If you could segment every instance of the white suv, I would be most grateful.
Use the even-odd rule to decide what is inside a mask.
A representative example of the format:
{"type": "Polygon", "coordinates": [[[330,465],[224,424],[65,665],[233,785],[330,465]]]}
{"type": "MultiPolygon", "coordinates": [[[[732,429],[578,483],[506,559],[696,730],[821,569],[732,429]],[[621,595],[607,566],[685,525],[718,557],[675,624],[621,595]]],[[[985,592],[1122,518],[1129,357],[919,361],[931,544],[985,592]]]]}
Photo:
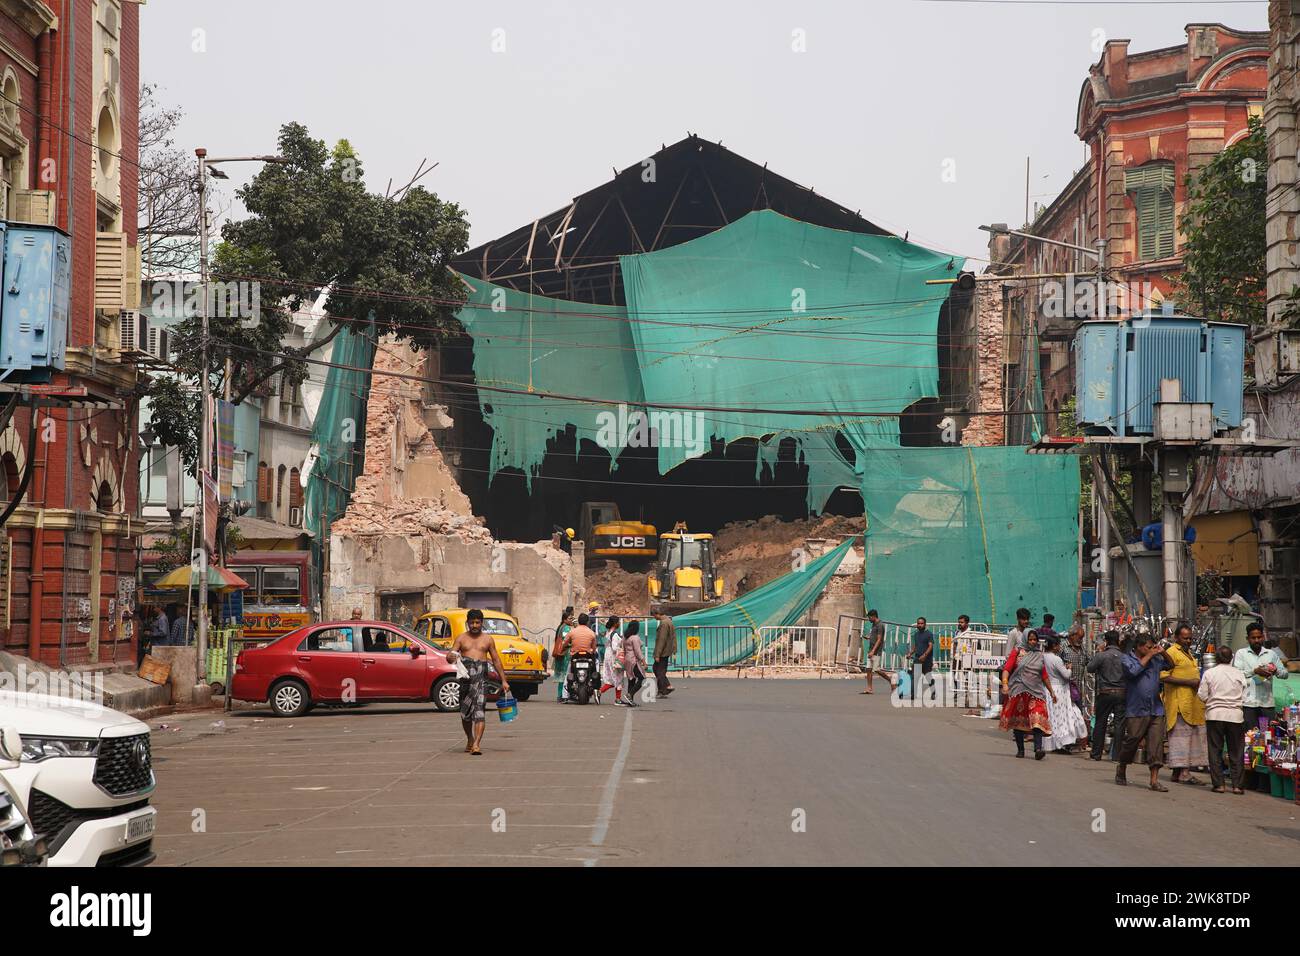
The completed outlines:
{"type": "Polygon", "coordinates": [[[0,692],[0,727],[14,727],[22,737],[23,757],[17,768],[5,771],[6,779],[28,809],[33,828],[46,838],[50,866],[110,866],[145,865],[153,861],[152,841],[157,814],[148,801],[154,788],[149,727],[137,719],[96,704],[75,699],[26,693],[0,692]]]}
{"type": "Polygon", "coordinates": [[[48,855],[44,839],[37,834],[31,826],[21,799],[8,783],[5,773],[19,767],[22,755],[21,737],[13,727],[0,727],[0,867],[25,866],[45,866],[48,855]]]}

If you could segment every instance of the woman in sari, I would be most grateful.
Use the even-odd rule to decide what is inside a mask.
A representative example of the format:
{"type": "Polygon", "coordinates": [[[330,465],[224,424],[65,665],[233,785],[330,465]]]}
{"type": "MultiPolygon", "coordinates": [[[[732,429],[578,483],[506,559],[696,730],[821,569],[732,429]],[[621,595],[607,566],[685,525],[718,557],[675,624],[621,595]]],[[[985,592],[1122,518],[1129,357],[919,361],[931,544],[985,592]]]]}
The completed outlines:
{"type": "Polygon", "coordinates": [[[616,703],[621,702],[624,685],[623,648],[623,639],[619,629],[620,619],[616,616],[612,616],[608,619],[605,637],[605,650],[601,668],[602,685],[597,695],[598,703],[602,694],[610,689],[614,690],[616,703]]]}
{"type": "Polygon", "coordinates": [[[1036,760],[1041,760],[1045,755],[1043,739],[1052,732],[1047,706],[1048,697],[1055,699],[1048,677],[1037,633],[1031,630],[1025,634],[1025,646],[1014,648],[1001,670],[1001,689],[1006,698],[1000,718],[1000,729],[1013,731],[1017,748],[1017,759],[1025,756],[1025,733],[1032,733],[1036,760]]]}
{"type": "Polygon", "coordinates": [[[1043,746],[1046,751],[1056,750],[1070,752],[1076,743],[1088,736],[1088,727],[1080,709],[1071,699],[1070,688],[1073,675],[1071,670],[1060,655],[1061,639],[1053,635],[1045,640],[1044,661],[1053,696],[1048,706],[1048,715],[1052,729],[1051,734],[1044,739],[1043,746]]]}

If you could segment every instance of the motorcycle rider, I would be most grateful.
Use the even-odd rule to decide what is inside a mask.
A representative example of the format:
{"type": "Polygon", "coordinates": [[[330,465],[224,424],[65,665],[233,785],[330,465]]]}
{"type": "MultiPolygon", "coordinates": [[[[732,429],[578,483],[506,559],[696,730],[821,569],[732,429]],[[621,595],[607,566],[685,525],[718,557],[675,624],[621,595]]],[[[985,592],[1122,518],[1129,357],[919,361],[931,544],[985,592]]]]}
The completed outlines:
{"type": "Polygon", "coordinates": [[[565,702],[572,702],[575,698],[573,683],[576,670],[573,665],[579,656],[587,657],[592,661],[593,671],[596,666],[596,634],[590,627],[590,619],[589,614],[583,613],[578,616],[578,623],[563,638],[563,646],[569,657],[569,668],[566,682],[569,688],[569,692],[565,702]]]}

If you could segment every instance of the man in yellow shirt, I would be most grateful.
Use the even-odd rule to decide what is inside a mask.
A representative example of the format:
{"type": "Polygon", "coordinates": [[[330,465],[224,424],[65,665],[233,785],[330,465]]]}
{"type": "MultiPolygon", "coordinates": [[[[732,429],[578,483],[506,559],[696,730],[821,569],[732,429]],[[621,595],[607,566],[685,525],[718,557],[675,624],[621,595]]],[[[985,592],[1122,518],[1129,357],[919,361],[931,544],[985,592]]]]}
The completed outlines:
{"type": "Polygon", "coordinates": [[[1204,781],[1192,777],[1192,768],[1209,764],[1204,704],[1197,694],[1201,677],[1199,665],[1191,650],[1192,630],[1188,624],[1179,624],[1174,633],[1174,644],[1167,649],[1167,656],[1172,662],[1172,668],[1160,672],[1163,684],[1162,699],[1165,712],[1168,756],[1167,764],[1173,771],[1173,782],[1191,785],[1203,785],[1204,781]]]}

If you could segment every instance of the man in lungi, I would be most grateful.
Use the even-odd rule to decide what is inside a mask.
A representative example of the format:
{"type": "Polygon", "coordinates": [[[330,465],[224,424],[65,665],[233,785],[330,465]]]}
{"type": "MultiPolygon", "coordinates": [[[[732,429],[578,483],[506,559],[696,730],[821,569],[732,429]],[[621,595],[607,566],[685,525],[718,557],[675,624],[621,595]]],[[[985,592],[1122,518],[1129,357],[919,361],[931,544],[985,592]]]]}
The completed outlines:
{"type": "Polygon", "coordinates": [[[460,680],[460,708],[462,724],[467,740],[465,752],[474,755],[481,755],[480,746],[485,727],[486,683],[490,664],[501,677],[501,692],[503,696],[509,693],[509,685],[493,637],[483,631],[483,613],[477,609],[470,609],[466,616],[467,630],[456,637],[446,659],[453,664],[460,660],[468,674],[460,680]]]}

